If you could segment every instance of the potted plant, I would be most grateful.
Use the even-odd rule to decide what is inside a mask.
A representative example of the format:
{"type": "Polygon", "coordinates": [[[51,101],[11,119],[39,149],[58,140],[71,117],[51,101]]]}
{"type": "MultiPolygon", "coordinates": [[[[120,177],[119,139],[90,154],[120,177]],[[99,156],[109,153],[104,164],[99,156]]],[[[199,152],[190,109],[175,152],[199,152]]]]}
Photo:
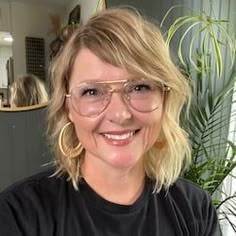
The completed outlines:
{"type": "MultiPolygon", "coordinates": [[[[230,29],[228,20],[216,19],[201,11],[198,15],[192,11],[189,15],[179,17],[167,28],[166,41],[167,45],[171,47],[172,40],[175,38],[175,51],[180,68],[192,84],[193,95],[188,118],[187,120],[184,111],[182,115],[182,124],[188,132],[192,148],[192,163],[186,172],[182,173],[184,177],[194,182],[204,189],[209,192],[218,211],[220,220],[226,219],[236,233],[236,193],[230,195],[222,189],[222,182],[231,174],[236,165],[236,145],[228,139],[230,120],[236,117],[236,112],[231,112],[231,106],[236,101],[232,99],[236,77],[235,61],[236,43],[234,36],[230,29]],[[229,59],[224,65],[224,60],[223,53],[226,49],[230,55],[229,59]]],[[[166,21],[169,16],[178,6],[172,6],[164,17],[161,23],[162,28],[166,21]]]]}

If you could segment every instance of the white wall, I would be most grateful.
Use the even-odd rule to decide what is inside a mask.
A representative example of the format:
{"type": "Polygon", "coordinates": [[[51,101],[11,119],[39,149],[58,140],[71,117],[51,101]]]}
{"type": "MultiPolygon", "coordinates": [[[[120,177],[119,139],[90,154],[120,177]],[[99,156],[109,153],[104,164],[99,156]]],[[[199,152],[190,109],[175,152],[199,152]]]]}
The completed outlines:
{"type": "Polygon", "coordinates": [[[25,44],[25,36],[44,38],[45,40],[45,46],[46,66],[48,65],[49,55],[50,54],[49,45],[55,36],[53,35],[49,35],[49,30],[51,29],[51,25],[49,15],[52,14],[58,14],[62,16],[64,9],[55,7],[37,4],[32,5],[19,2],[12,2],[11,8],[12,12],[12,34],[14,39],[13,48],[14,70],[14,74],[15,78],[18,75],[26,72],[25,44]]]}
{"type": "Polygon", "coordinates": [[[82,11],[81,18],[82,24],[86,23],[87,20],[94,14],[95,14],[97,4],[98,0],[80,0],[81,4],[81,13],[82,11]]]}
{"type": "Polygon", "coordinates": [[[44,38],[45,40],[46,65],[48,65],[49,55],[50,52],[49,47],[50,42],[56,37],[48,34],[50,26],[49,14],[60,14],[63,24],[67,24],[68,20],[69,14],[74,7],[79,3],[81,7],[81,24],[84,24],[95,12],[98,0],[71,0],[68,4],[66,8],[55,7],[49,5],[37,3],[31,4],[22,2],[18,2],[13,0],[11,4],[7,2],[0,2],[0,31],[6,31],[11,32],[14,39],[13,45],[12,47],[13,51],[14,67],[14,78],[18,75],[26,72],[25,44],[25,36],[33,37],[37,37],[44,38]]]}
{"type": "Polygon", "coordinates": [[[10,4],[6,2],[0,2],[0,31],[5,31],[10,32],[11,27],[10,12],[10,4]]]}
{"type": "Polygon", "coordinates": [[[8,85],[7,74],[6,64],[8,59],[12,56],[12,50],[11,46],[0,46],[0,88],[7,88],[8,85]]]}

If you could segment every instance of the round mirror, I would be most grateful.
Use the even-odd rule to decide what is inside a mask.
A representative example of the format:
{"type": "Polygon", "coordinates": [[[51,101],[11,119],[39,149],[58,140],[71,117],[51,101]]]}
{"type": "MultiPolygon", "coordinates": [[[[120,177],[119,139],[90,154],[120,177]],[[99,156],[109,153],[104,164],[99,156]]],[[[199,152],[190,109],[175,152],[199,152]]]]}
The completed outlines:
{"type": "Polygon", "coordinates": [[[0,112],[17,112],[33,110],[42,108],[47,106],[48,104],[48,102],[46,102],[44,103],[39,104],[35,105],[22,107],[13,107],[15,108],[7,107],[0,107],[0,112]]]}
{"type": "Polygon", "coordinates": [[[46,103],[48,102],[48,94],[45,82],[36,76],[32,74],[25,74],[17,77],[6,89],[6,99],[4,99],[4,94],[2,93],[0,98],[1,102],[0,103],[1,107],[8,109],[23,108],[29,109],[29,107],[46,103]]]}

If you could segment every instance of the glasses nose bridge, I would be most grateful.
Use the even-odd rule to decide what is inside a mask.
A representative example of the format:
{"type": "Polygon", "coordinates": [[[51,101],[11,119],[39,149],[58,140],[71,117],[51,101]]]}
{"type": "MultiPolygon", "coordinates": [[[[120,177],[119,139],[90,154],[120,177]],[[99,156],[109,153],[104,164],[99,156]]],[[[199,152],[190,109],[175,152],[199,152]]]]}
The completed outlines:
{"type": "Polygon", "coordinates": [[[118,88],[114,88],[110,87],[109,90],[109,91],[111,94],[116,93],[122,93],[123,91],[122,92],[123,88],[124,87],[118,88]]]}
{"type": "Polygon", "coordinates": [[[110,97],[110,99],[113,93],[117,93],[121,94],[122,98],[126,98],[124,99],[129,100],[129,97],[125,91],[125,84],[124,84],[119,88],[114,88],[110,87],[109,89],[110,97]]]}

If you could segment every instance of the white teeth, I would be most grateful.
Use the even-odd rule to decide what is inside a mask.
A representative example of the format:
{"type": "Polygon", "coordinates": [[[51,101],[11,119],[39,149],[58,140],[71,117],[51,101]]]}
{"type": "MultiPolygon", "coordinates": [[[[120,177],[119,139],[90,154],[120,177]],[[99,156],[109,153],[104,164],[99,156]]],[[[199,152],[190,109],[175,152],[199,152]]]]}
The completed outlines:
{"type": "Polygon", "coordinates": [[[109,134],[105,134],[103,135],[109,139],[120,140],[124,140],[133,136],[134,132],[130,132],[125,134],[119,135],[109,134]]]}

